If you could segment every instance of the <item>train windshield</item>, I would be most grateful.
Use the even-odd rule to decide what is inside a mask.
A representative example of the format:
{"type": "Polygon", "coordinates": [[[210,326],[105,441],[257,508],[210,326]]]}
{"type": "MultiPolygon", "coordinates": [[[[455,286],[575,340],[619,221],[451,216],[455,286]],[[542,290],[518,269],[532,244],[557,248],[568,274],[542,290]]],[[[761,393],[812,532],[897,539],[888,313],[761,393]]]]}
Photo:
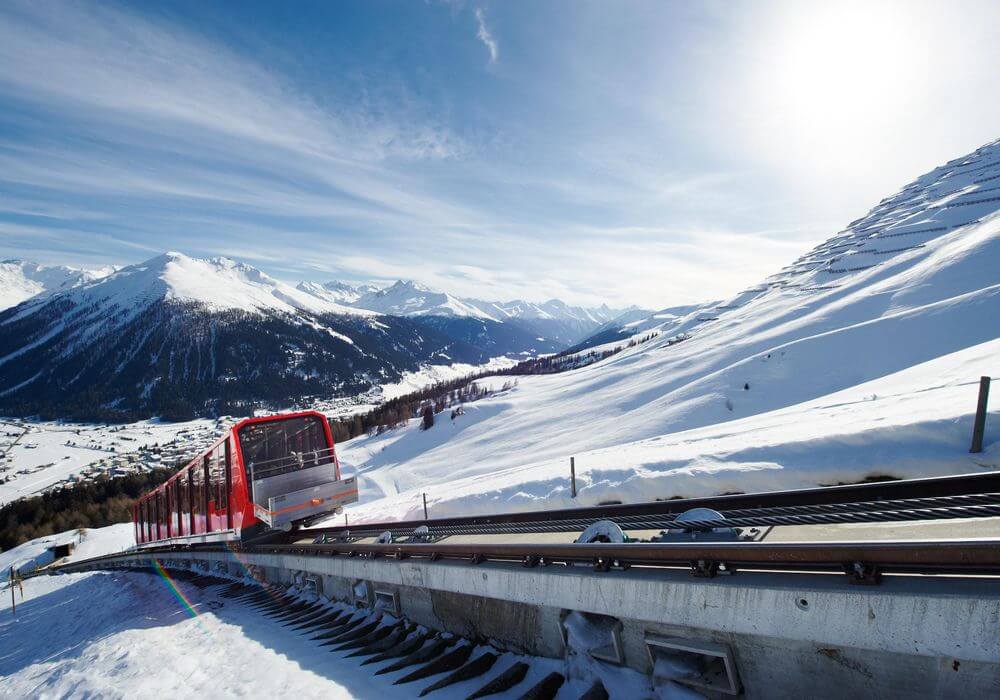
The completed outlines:
{"type": "Polygon", "coordinates": [[[244,461],[252,479],[260,479],[327,463],[333,461],[333,451],[328,444],[322,420],[314,415],[251,424],[240,428],[238,434],[244,461]]]}

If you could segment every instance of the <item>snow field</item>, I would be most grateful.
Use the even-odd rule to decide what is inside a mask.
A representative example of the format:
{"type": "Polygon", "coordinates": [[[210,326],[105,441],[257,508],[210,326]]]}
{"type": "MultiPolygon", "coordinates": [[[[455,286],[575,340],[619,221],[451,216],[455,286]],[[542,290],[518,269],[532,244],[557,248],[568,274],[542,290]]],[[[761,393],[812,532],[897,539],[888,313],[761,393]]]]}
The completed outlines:
{"type": "Polygon", "coordinates": [[[95,462],[108,460],[102,471],[110,471],[166,465],[148,463],[132,464],[129,460],[130,454],[155,444],[163,445],[181,438],[190,439],[192,448],[205,447],[217,431],[215,420],[206,419],[177,423],[162,422],[155,419],[117,426],[112,425],[30,421],[0,419],[0,467],[0,478],[6,481],[0,485],[0,505],[39,493],[61,483],[65,483],[84,472],[96,471],[95,462]]]}

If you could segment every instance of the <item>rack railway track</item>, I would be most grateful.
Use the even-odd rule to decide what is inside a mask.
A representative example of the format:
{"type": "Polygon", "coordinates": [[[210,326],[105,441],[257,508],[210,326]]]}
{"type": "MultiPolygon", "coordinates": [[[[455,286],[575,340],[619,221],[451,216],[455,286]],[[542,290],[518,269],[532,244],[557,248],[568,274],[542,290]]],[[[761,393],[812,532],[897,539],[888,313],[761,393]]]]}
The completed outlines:
{"type": "Polygon", "coordinates": [[[597,521],[610,520],[625,529],[664,529],[674,526],[679,515],[696,508],[708,508],[724,514],[727,522],[711,524],[725,527],[740,526],[826,524],[841,522],[881,522],[999,516],[1000,512],[1000,471],[984,473],[793,490],[585,507],[568,509],[373,523],[313,528],[288,535],[280,535],[274,541],[288,542],[305,537],[354,540],[378,536],[387,531],[397,537],[412,537],[419,528],[426,527],[435,536],[561,532],[578,532],[597,521]]]}
{"type": "Polygon", "coordinates": [[[524,535],[581,531],[595,522],[610,520],[627,532],[674,528],[679,532],[704,532],[713,528],[766,527],[786,525],[868,524],[1000,517],[1000,472],[988,473],[800,490],[534,512],[318,528],[273,535],[271,539],[239,544],[169,544],[86,560],[57,568],[70,570],[128,558],[150,558],[160,554],[190,551],[243,553],[319,557],[341,556],[400,561],[408,559],[472,563],[494,562],[534,567],[587,565],[599,572],[637,567],[686,568],[699,578],[732,573],[742,569],[794,572],[841,572],[858,584],[878,584],[882,573],[1000,576],[1000,538],[877,539],[862,541],[709,541],[692,536],[690,540],[564,543],[512,537],[510,541],[476,540],[477,535],[524,535]],[[678,520],[680,515],[695,508],[709,508],[723,516],[719,519],[678,520]],[[448,541],[462,535],[464,542],[448,541]]]}

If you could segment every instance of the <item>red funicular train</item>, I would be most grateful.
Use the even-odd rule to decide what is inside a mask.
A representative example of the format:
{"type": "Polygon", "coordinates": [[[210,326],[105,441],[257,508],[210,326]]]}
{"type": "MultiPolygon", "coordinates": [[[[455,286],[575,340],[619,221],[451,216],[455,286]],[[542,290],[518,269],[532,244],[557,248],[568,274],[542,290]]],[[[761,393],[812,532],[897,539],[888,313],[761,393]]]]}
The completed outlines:
{"type": "Polygon", "coordinates": [[[245,419],[236,424],[222,437],[158,488],[140,498],[133,510],[137,545],[167,541],[194,542],[252,538],[273,529],[290,530],[338,512],[344,504],[358,501],[357,477],[342,479],[330,427],[324,414],[312,411],[245,419]]]}

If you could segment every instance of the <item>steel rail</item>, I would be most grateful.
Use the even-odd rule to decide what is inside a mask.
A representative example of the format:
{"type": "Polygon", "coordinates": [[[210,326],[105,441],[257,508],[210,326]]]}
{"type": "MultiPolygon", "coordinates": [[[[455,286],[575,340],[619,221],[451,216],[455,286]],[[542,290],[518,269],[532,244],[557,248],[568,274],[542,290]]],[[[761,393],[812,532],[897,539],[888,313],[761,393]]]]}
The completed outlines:
{"type": "Polygon", "coordinates": [[[214,544],[183,546],[176,545],[105,555],[53,567],[57,571],[66,571],[122,559],[153,559],[175,553],[219,552],[293,556],[344,556],[401,560],[414,558],[462,560],[477,563],[485,561],[516,561],[532,566],[552,563],[603,562],[651,566],[684,566],[701,561],[744,566],[778,566],[788,568],[838,568],[857,562],[891,569],[927,573],[947,571],[1000,574],[1000,539],[974,538],[963,540],[906,540],[806,542],[722,542],[553,544],[549,543],[421,543],[375,544],[339,543],[313,544],[278,544],[224,547],[214,544]]]}
{"type": "Polygon", "coordinates": [[[252,553],[315,556],[345,555],[372,558],[408,559],[414,558],[462,560],[474,563],[489,561],[520,562],[526,566],[584,563],[604,571],[613,566],[663,566],[711,569],[713,564],[723,564],[727,568],[753,568],[859,570],[877,570],[919,573],[965,573],[1000,574],[1000,539],[972,539],[968,540],[896,540],[857,542],[723,542],[595,544],[503,543],[442,543],[360,544],[344,543],[300,545],[266,545],[249,548],[252,553]]]}
{"type": "Polygon", "coordinates": [[[1000,577],[1000,539],[975,538],[963,540],[909,540],[809,542],[708,542],[595,544],[507,543],[439,543],[364,544],[352,543],[303,544],[277,544],[223,547],[217,544],[175,545],[101,556],[50,568],[50,572],[70,572],[113,567],[123,559],[148,564],[175,554],[192,554],[202,552],[299,557],[324,557],[341,556],[394,561],[417,559],[433,562],[448,560],[476,565],[484,562],[515,563],[527,567],[590,566],[597,572],[638,567],[685,569],[702,578],[745,570],[761,570],[781,573],[838,572],[847,575],[851,583],[876,584],[883,573],[1000,577]]]}
{"type": "MultiPolygon", "coordinates": [[[[653,517],[626,516],[613,521],[625,530],[707,529],[733,527],[754,527],[885,522],[990,517],[1000,516],[1000,494],[991,494],[992,500],[985,497],[952,497],[948,499],[911,499],[901,502],[889,502],[873,504],[846,504],[835,511],[833,506],[821,506],[822,510],[811,512],[808,506],[797,507],[795,512],[784,514],[779,508],[722,512],[723,519],[679,519],[673,516],[653,517]]],[[[579,532],[595,521],[590,520],[557,520],[505,525],[435,528],[431,534],[438,536],[489,534],[522,534],[552,532],[579,532]]],[[[376,534],[380,531],[362,527],[349,532],[356,537],[365,532],[376,534]]],[[[391,530],[394,536],[413,536],[413,531],[391,530]]]]}
{"type": "Polygon", "coordinates": [[[675,500],[646,503],[479,516],[373,523],[315,528],[303,531],[296,536],[367,537],[390,531],[395,536],[410,536],[418,527],[425,526],[436,536],[483,534],[518,534],[534,532],[578,532],[597,520],[612,520],[624,529],[667,529],[675,525],[677,515],[693,508],[709,508],[722,512],[727,522],[688,523],[688,527],[707,527],[827,524],[846,522],[874,522],[992,516],[1000,515],[1000,472],[812,489],[675,500]]]}
{"type": "MultiPolygon", "coordinates": [[[[613,520],[625,531],[681,529],[686,530],[709,530],[719,528],[787,526],[925,521],[964,518],[1000,517],[1000,500],[993,504],[938,507],[854,511],[793,515],[775,515],[765,509],[740,515],[723,513],[723,519],[692,519],[680,520],[674,517],[633,519],[623,518],[613,520]]],[[[533,534],[563,532],[580,532],[595,521],[581,520],[555,520],[548,521],[479,527],[444,527],[431,529],[429,535],[436,537],[491,534],[533,534]]],[[[381,534],[377,529],[359,528],[348,530],[352,539],[381,534]]],[[[414,530],[390,530],[394,537],[413,537],[418,535],[414,530]]],[[[310,537],[313,531],[305,531],[310,537]]]]}

